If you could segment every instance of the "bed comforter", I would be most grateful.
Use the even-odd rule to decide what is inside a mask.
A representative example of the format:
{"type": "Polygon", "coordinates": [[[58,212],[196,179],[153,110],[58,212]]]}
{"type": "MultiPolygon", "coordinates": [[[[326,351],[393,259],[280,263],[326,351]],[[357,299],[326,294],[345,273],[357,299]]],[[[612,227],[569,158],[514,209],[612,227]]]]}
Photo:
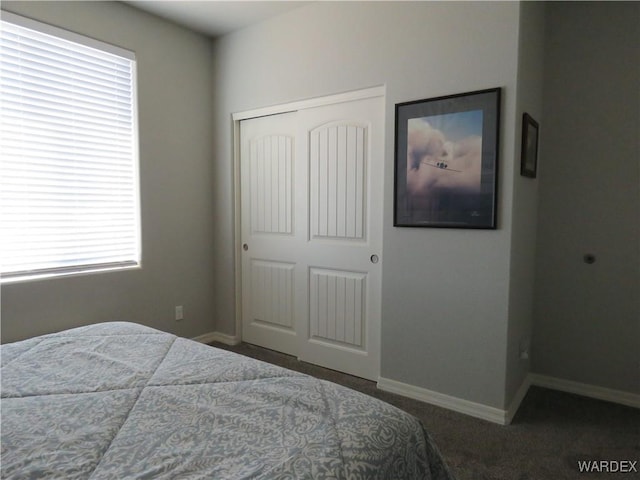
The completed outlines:
{"type": "Polygon", "coordinates": [[[136,324],[121,321],[91,325],[1,346],[1,478],[128,479],[448,479],[452,478],[420,421],[392,406],[348,388],[136,324]]]}

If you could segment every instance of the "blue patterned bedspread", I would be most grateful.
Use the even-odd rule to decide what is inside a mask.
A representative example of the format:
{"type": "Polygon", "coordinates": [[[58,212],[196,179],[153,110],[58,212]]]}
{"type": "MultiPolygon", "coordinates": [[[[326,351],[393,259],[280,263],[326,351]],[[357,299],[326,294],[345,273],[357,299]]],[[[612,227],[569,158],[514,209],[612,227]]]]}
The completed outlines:
{"type": "Polygon", "coordinates": [[[113,322],[87,326],[1,346],[1,477],[9,479],[49,478],[72,479],[408,479],[452,479],[430,438],[417,419],[386,403],[338,385],[133,323],[113,322]]]}

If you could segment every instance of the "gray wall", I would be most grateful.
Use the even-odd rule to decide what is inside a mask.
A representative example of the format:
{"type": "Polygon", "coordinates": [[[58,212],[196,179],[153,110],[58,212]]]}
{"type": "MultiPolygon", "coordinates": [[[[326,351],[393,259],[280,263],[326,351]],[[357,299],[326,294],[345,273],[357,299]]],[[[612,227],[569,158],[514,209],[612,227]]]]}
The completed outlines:
{"type": "Polygon", "coordinates": [[[139,120],[143,269],[138,270],[78,276],[4,285],[1,291],[2,342],[6,342],[71,327],[109,320],[130,320],[190,337],[214,330],[213,273],[213,232],[216,225],[212,204],[211,79],[211,43],[209,39],[117,2],[4,2],[3,9],[58,26],[133,50],[137,56],[139,99],[139,120]],[[186,319],[178,324],[174,319],[174,305],[184,305],[186,319]]]}
{"type": "Polygon", "coordinates": [[[232,199],[232,138],[230,113],[376,85],[386,85],[386,144],[382,314],[382,376],[387,378],[499,408],[508,403],[505,398],[512,206],[516,120],[516,86],[520,4],[513,2],[445,2],[317,2],[222,38],[214,43],[215,140],[216,144],[216,214],[220,227],[216,232],[216,279],[217,330],[234,334],[235,304],[233,294],[233,213],[228,207],[232,199]],[[499,229],[494,231],[394,228],[392,224],[394,107],[395,103],[492,87],[503,87],[503,99],[500,162],[499,229]]]}
{"type": "Polygon", "coordinates": [[[215,41],[212,60],[210,40],[117,2],[113,2],[3,2],[2,8],[134,50],[138,58],[144,268],[140,270],[7,285],[1,289],[2,342],[70,327],[114,319],[132,320],[190,337],[213,330],[235,334],[232,143],[231,112],[383,84],[387,86],[382,373],[384,377],[499,408],[506,408],[530,367],[517,356],[533,333],[532,372],[632,392],[639,392],[640,338],[640,173],[640,5],[636,3],[548,3],[545,22],[542,3],[462,3],[321,3],[309,5],[215,41]],[[504,86],[500,159],[499,228],[496,232],[392,228],[394,103],[496,86],[504,86]],[[519,177],[520,118],[525,110],[541,121],[539,179],[519,177]],[[186,321],[173,322],[173,306],[185,305],[186,321]],[[597,254],[595,265],[581,263],[584,252],[597,254]],[[538,212],[538,230],[530,221],[538,212]],[[534,264],[536,292],[532,296],[534,264]]]}
{"type": "Polygon", "coordinates": [[[631,392],[640,393],[640,150],[640,2],[550,3],[547,7],[546,55],[544,88],[543,163],[541,168],[533,365],[534,373],[631,392]],[[584,253],[594,253],[598,260],[591,266],[582,262],[584,253]]]}
{"type": "Polygon", "coordinates": [[[509,323],[507,337],[507,369],[505,389],[507,401],[512,398],[525,379],[530,370],[531,341],[533,325],[533,295],[534,291],[537,213],[539,180],[520,176],[522,114],[526,112],[543,125],[542,108],[544,54],[545,8],[544,2],[522,2],[519,23],[519,39],[517,92],[516,141],[514,147],[515,164],[513,174],[512,240],[511,248],[509,303],[509,323]],[[525,350],[528,354],[526,359],[520,357],[525,350]]]}

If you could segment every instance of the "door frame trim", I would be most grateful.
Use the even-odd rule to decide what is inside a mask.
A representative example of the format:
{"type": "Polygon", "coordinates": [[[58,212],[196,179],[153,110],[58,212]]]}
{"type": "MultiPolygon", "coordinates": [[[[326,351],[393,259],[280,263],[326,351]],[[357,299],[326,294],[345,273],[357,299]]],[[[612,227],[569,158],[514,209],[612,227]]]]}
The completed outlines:
{"type": "Polygon", "coordinates": [[[296,101],[232,113],[233,151],[233,198],[234,232],[233,236],[234,250],[235,318],[235,332],[234,337],[242,341],[242,289],[241,246],[239,239],[241,239],[241,208],[240,165],[240,122],[244,120],[308,109],[312,108],[377,97],[386,97],[386,85],[382,85],[325,96],[296,101]]]}

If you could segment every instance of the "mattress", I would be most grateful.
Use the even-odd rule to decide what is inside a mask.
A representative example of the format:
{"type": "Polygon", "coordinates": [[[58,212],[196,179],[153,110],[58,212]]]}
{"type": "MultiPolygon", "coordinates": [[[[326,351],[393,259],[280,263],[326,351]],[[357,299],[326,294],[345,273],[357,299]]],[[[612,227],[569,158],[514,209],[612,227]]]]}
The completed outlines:
{"type": "Polygon", "coordinates": [[[129,479],[452,479],[451,475],[428,434],[418,420],[395,407],[345,387],[136,324],[124,322],[108,322],[73,329],[1,346],[1,478],[129,479]]]}

